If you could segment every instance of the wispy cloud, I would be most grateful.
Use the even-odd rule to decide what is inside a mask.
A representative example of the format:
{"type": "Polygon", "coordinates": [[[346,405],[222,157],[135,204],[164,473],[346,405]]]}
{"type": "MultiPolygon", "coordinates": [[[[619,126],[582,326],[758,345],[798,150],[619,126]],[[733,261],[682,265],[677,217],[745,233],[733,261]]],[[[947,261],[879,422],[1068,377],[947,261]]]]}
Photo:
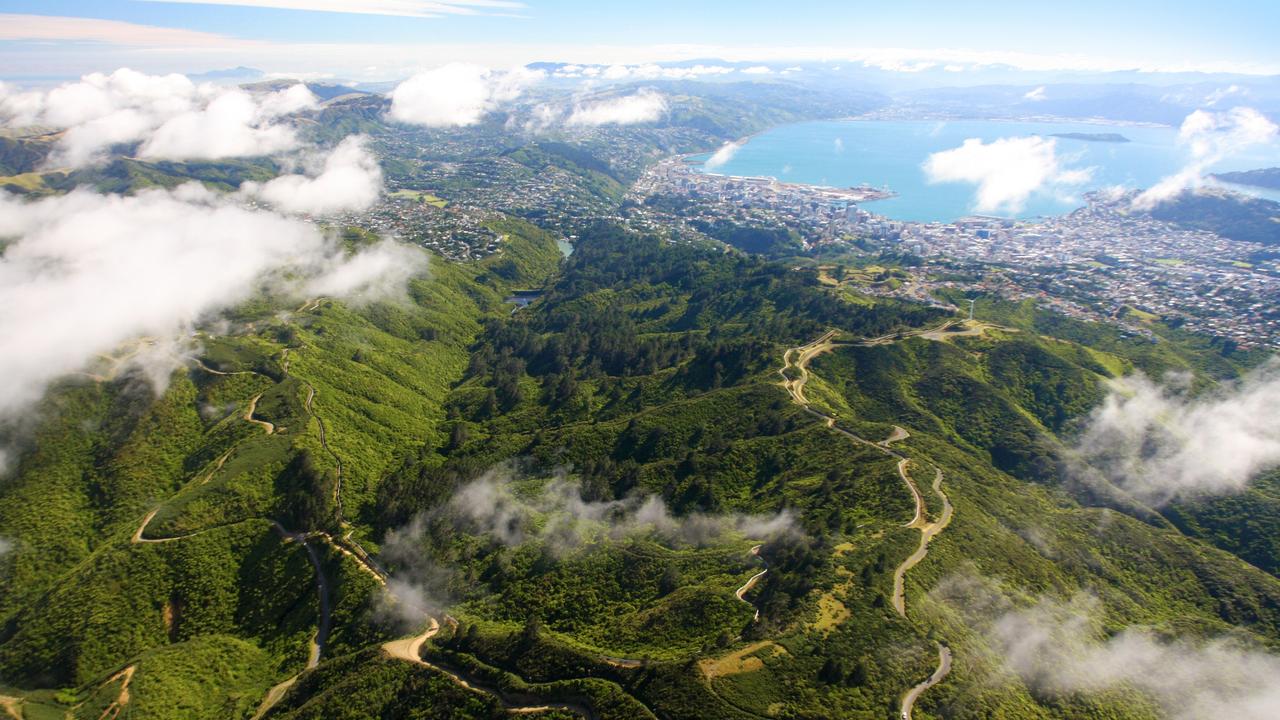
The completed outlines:
{"type": "Polygon", "coordinates": [[[222,35],[176,28],[159,27],[120,21],[91,18],[3,13],[0,17],[0,40],[15,40],[93,42],[144,47],[200,48],[221,46],[230,42],[243,43],[222,35]]]}
{"type": "Polygon", "coordinates": [[[1280,406],[1280,362],[1270,362],[1238,381],[1199,396],[1189,395],[1189,376],[1172,375],[1160,385],[1140,374],[1113,381],[1106,401],[1091,414],[1076,447],[1076,461],[1101,471],[1110,481],[1147,503],[1158,505],[1178,498],[1239,492],[1260,472],[1280,465],[1280,415],[1274,410],[1280,406]]]}
{"type": "Polygon", "coordinates": [[[651,89],[644,89],[630,95],[591,102],[576,106],[566,122],[572,126],[628,125],[653,122],[662,118],[668,110],[667,101],[663,95],[651,89]]]}
{"type": "MultiPolygon", "coordinates": [[[[136,338],[147,337],[163,342],[185,337],[198,321],[244,300],[268,284],[286,295],[300,294],[308,281],[324,282],[329,290],[364,292],[376,285],[376,272],[389,269],[390,263],[347,256],[338,243],[311,224],[271,212],[248,209],[193,183],[171,190],[146,190],[132,196],[101,195],[84,190],[36,200],[25,200],[0,192],[0,235],[10,239],[0,260],[0,333],[10,350],[0,354],[0,415],[15,414],[40,397],[49,383],[67,374],[87,369],[95,356],[112,352],[136,338]]],[[[368,250],[385,256],[385,247],[368,250]]]]}
{"type": "Polygon", "coordinates": [[[1130,628],[1107,638],[1098,633],[1096,600],[1084,595],[1066,603],[1045,599],[1032,608],[1007,613],[995,623],[994,635],[1005,655],[1007,665],[1038,692],[1048,695],[1097,692],[1132,687],[1158,701],[1170,718],[1185,720],[1216,717],[1244,720],[1263,720],[1280,716],[1280,686],[1271,680],[1280,676],[1280,658],[1229,639],[1195,642],[1161,639],[1141,628],[1130,628]]]}
{"type": "MultiPolygon", "coordinates": [[[[1280,714],[1280,686],[1269,680],[1280,676],[1280,658],[1233,636],[1186,639],[1138,626],[1130,626],[1110,635],[1104,629],[1104,608],[1097,598],[1084,592],[1066,600],[1043,596],[1027,607],[1014,605],[994,580],[963,570],[945,578],[929,592],[929,600],[941,602],[961,615],[966,625],[978,633],[986,642],[967,645],[976,653],[1013,678],[1021,680],[1036,698],[1051,705],[1069,696],[1085,696],[1114,691],[1137,692],[1159,704],[1170,720],[1200,720],[1204,718],[1231,718],[1235,720],[1264,720],[1280,714]]],[[[993,683],[1002,680],[999,671],[990,678],[993,683]]]]}
{"type": "Polygon", "coordinates": [[[1164,178],[1135,198],[1134,207],[1138,209],[1149,209],[1178,195],[1185,190],[1201,187],[1205,182],[1204,176],[1211,166],[1248,147],[1276,142],[1280,134],[1280,127],[1256,110],[1245,107],[1237,107],[1224,112],[1197,110],[1186,117],[1179,130],[1178,142],[1188,149],[1189,161],[1179,172],[1164,178]]]}
{"type": "Polygon", "coordinates": [[[1019,211],[1033,193],[1050,188],[1082,184],[1091,177],[1091,169],[1066,169],[1056,151],[1056,141],[1038,136],[1000,138],[988,144],[977,138],[968,139],[959,147],[930,155],[923,167],[929,183],[966,182],[978,185],[975,208],[979,211],[1019,211]]]}
{"type": "Polygon", "coordinates": [[[146,2],[157,2],[251,7],[324,12],[428,18],[435,18],[447,15],[471,15],[505,13],[525,8],[524,3],[507,0],[142,0],[146,2]]]}
{"type": "Polygon", "coordinates": [[[311,174],[285,174],[264,183],[245,182],[240,189],[241,194],[262,199],[278,209],[292,213],[325,214],[366,209],[376,201],[382,189],[382,173],[376,157],[368,150],[366,137],[361,136],[349,136],[324,158],[318,172],[311,174]]]}
{"type": "Polygon", "coordinates": [[[548,542],[562,550],[577,546],[592,537],[621,538],[638,535],[652,535],[673,544],[701,546],[720,541],[734,534],[753,540],[768,540],[797,531],[790,512],[755,515],[729,513],[712,515],[698,513],[682,516],[674,516],[660,497],[653,495],[638,495],[612,501],[589,501],[583,499],[581,486],[561,474],[535,494],[517,494],[512,488],[514,473],[510,467],[499,466],[460,488],[447,506],[448,514],[465,529],[486,534],[508,545],[517,545],[532,540],[548,542]]]}
{"type": "Polygon", "coordinates": [[[735,156],[742,146],[742,142],[727,142],[710,156],[704,164],[704,167],[709,170],[716,170],[728,163],[735,156]]]}

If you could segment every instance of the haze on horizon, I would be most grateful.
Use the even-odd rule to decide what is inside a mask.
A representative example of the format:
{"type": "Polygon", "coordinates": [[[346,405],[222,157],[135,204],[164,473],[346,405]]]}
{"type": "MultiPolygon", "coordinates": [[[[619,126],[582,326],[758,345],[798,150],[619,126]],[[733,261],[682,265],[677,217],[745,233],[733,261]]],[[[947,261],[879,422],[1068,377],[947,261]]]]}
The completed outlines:
{"type": "Polygon", "coordinates": [[[960,85],[986,81],[982,70],[1010,68],[1063,74],[1133,71],[1271,75],[1280,73],[1280,57],[1268,29],[1280,26],[1280,8],[1246,0],[1228,0],[1208,6],[1191,0],[1114,3],[1086,0],[1068,8],[1004,1],[944,5],[916,0],[890,4],[852,3],[818,0],[787,4],[727,2],[683,3],[661,0],[640,8],[604,6],[582,0],[311,0],[8,0],[0,3],[0,62],[7,80],[65,78],[121,66],[151,72],[201,72],[247,64],[270,72],[358,80],[396,80],[423,68],[460,60],[500,68],[536,62],[627,64],[715,59],[731,62],[815,62],[871,68],[907,76],[932,70],[960,85]]]}

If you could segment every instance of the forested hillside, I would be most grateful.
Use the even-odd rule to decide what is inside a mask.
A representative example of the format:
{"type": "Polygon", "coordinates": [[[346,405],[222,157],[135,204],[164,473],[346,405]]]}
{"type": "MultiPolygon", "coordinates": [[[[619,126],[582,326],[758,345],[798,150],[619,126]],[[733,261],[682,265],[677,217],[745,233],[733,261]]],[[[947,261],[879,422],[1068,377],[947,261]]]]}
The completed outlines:
{"type": "Polygon", "coordinates": [[[513,220],[504,252],[477,263],[434,263],[402,302],[344,303],[318,296],[291,308],[263,300],[239,307],[157,397],[139,374],[111,372],[62,382],[13,438],[23,449],[0,492],[0,525],[15,545],[0,567],[0,677],[27,717],[505,717],[690,718],[965,717],[1144,718],[1161,716],[1160,698],[1139,690],[1055,691],[1006,668],[1001,627],[1046,603],[1087,602],[1100,636],[1132,626],[1202,640],[1230,635],[1248,647],[1280,649],[1280,586],[1268,537],[1231,519],[1274,506],[1270,483],[1234,499],[1153,509],[1110,487],[1080,485],[1064,469],[1073,431],[1106,394],[1105,379],[1139,368],[1187,367],[1224,376],[1241,370],[1193,344],[1160,344],[1007,304],[980,302],[974,323],[940,309],[823,284],[816,269],[709,246],[673,244],[601,224],[581,236],[571,257],[561,260],[552,236],[513,220]],[[515,288],[538,295],[523,309],[504,302],[515,288]]]}

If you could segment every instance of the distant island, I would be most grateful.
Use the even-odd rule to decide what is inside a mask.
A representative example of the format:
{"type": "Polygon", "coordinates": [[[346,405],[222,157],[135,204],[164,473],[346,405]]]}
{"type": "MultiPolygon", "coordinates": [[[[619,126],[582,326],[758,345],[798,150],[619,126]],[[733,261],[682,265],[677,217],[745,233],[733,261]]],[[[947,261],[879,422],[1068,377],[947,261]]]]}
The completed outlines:
{"type": "Polygon", "coordinates": [[[1067,133],[1058,133],[1050,135],[1053,137],[1086,141],[1091,142],[1128,143],[1130,139],[1118,133],[1088,133],[1071,132],[1067,133]]]}
{"type": "Polygon", "coordinates": [[[1215,174],[1210,177],[1222,182],[1240,185],[1271,189],[1280,189],[1280,168],[1266,168],[1240,172],[1228,172],[1215,174]]]}

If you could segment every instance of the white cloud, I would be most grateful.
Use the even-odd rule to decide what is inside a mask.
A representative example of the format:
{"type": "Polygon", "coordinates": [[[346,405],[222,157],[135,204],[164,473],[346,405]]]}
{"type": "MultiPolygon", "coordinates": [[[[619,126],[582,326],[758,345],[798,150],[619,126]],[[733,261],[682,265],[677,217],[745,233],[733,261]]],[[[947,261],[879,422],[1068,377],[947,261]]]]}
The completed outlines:
{"type": "Polygon", "coordinates": [[[207,159],[272,155],[295,148],[298,142],[294,130],[286,125],[271,124],[271,120],[281,114],[315,106],[315,98],[305,86],[295,85],[289,89],[274,93],[262,99],[262,104],[243,91],[231,90],[217,96],[202,109],[189,111],[168,119],[151,133],[138,150],[139,158],[207,159]]]}
{"type": "Polygon", "coordinates": [[[1042,101],[1046,99],[1046,89],[1044,86],[1040,86],[1024,94],[1024,99],[1034,101],[1042,101]]]}
{"type": "Polygon", "coordinates": [[[567,120],[568,125],[588,126],[641,124],[658,120],[666,114],[668,108],[666,100],[662,94],[650,89],[645,89],[630,95],[577,106],[567,120]]]}
{"type": "Polygon", "coordinates": [[[448,506],[451,516],[470,530],[487,534],[510,546],[536,539],[545,540],[563,548],[576,546],[593,537],[621,538],[638,535],[653,535],[672,543],[702,546],[722,540],[731,533],[755,540],[770,540],[796,531],[794,517],[787,511],[769,515],[744,515],[731,513],[711,515],[697,513],[679,517],[673,516],[661,498],[655,495],[633,496],[618,500],[590,501],[582,499],[581,487],[562,476],[554,479],[538,493],[517,495],[511,488],[513,473],[510,467],[500,466],[458,489],[448,506]]]}
{"type": "Polygon", "coordinates": [[[1188,149],[1189,161],[1179,172],[1161,179],[1158,183],[1136,197],[1133,204],[1136,209],[1149,209],[1176,196],[1185,190],[1201,187],[1205,182],[1204,176],[1211,166],[1250,146],[1274,143],[1280,134],[1280,128],[1255,109],[1244,107],[1237,107],[1225,112],[1194,111],[1185,118],[1180,128],[1178,142],[1188,149]]]}
{"type": "Polygon", "coordinates": [[[252,94],[238,89],[223,89],[210,85],[196,85],[183,75],[149,75],[124,68],[109,74],[93,73],[45,92],[18,92],[9,87],[0,87],[0,121],[9,126],[40,124],[66,130],[58,139],[51,164],[78,167],[99,159],[112,145],[144,141],[138,155],[149,158],[183,159],[265,155],[293,148],[297,143],[294,131],[286,125],[274,123],[280,116],[316,106],[316,99],[305,86],[295,85],[277,92],[252,94]]]}
{"type": "Polygon", "coordinates": [[[910,60],[889,57],[879,58],[873,57],[862,61],[864,66],[871,67],[892,72],[917,73],[937,67],[937,62],[925,60],[910,60]]]}
{"type": "Polygon", "coordinates": [[[186,336],[198,320],[243,301],[266,286],[292,288],[312,277],[328,277],[336,290],[370,288],[372,271],[359,255],[351,259],[357,280],[339,282],[344,264],[338,244],[309,223],[242,207],[193,183],[169,191],[152,189],[130,196],[109,196],[78,190],[66,195],[27,201],[0,192],[0,236],[11,239],[0,259],[0,334],[9,350],[0,354],[0,415],[18,412],[39,398],[49,383],[64,375],[89,368],[94,359],[143,336],[164,341],[186,336]]]}
{"type": "Polygon", "coordinates": [[[146,2],[172,2],[190,4],[241,6],[327,12],[429,18],[435,18],[447,15],[468,15],[489,14],[494,11],[508,12],[525,8],[524,3],[507,0],[142,0],[146,2]]]}
{"type": "Polygon", "coordinates": [[[1242,379],[1200,396],[1188,396],[1186,376],[1171,376],[1162,386],[1139,374],[1113,381],[1106,401],[1092,413],[1077,444],[1078,460],[1100,471],[1115,484],[1148,503],[1159,504],[1182,497],[1240,492],[1257,474],[1280,465],[1280,367],[1280,362],[1272,361],[1242,379]]]}
{"type": "Polygon", "coordinates": [[[176,48],[215,47],[233,41],[228,36],[181,29],[151,26],[119,21],[76,17],[0,13],[0,40],[96,42],[143,47],[172,47],[176,48]]]}
{"type": "Polygon", "coordinates": [[[391,94],[392,104],[389,115],[394,120],[431,127],[462,127],[476,124],[501,104],[516,99],[527,87],[543,77],[543,73],[522,67],[503,73],[494,72],[482,66],[462,63],[452,63],[419,73],[398,85],[391,94]]]}
{"type": "Polygon", "coordinates": [[[261,184],[246,182],[240,187],[243,194],[261,199],[278,209],[288,212],[320,215],[366,209],[376,201],[382,190],[382,174],[377,160],[367,148],[367,139],[362,136],[348,136],[325,159],[319,172],[313,176],[298,174],[285,174],[261,184]]]}
{"type": "Polygon", "coordinates": [[[1233,84],[1227,87],[1215,90],[1205,97],[1204,102],[1206,106],[1211,107],[1230,96],[1244,93],[1244,89],[1237,85],[1233,84]]]}
{"type": "Polygon", "coordinates": [[[359,299],[378,299],[392,297],[403,290],[409,280],[424,273],[427,268],[427,255],[420,249],[390,240],[384,240],[349,257],[333,256],[326,258],[318,275],[305,284],[305,295],[312,296],[347,297],[359,299]]]}
{"type": "Polygon", "coordinates": [[[1273,681],[1280,676],[1280,658],[1227,639],[1194,642],[1161,639],[1140,628],[1130,628],[1105,639],[1099,631],[1096,600],[1083,595],[1066,604],[1045,599],[1030,609],[1008,612],[996,621],[992,635],[1005,657],[1006,665],[1040,694],[1089,693],[1134,688],[1158,702],[1173,720],[1199,720],[1203,718],[1231,718],[1235,720],[1265,720],[1280,716],[1280,684],[1273,681]]]}
{"type": "Polygon", "coordinates": [[[1019,211],[1034,192],[1056,186],[1079,184],[1088,180],[1092,171],[1085,169],[1064,169],[1056,152],[1056,141],[1038,136],[1000,138],[988,144],[977,138],[966,139],[962,146],[930,155],[923,167],[929,183],[966,182],[978,185],[975,210],[983,212],[1019,211]]]}
{"type": "Polygon", "coordinates": [[[704,168],[708,170],[714,170],[718,169],[730,161],[742,147],[742,142],[726,142],[723,146],[710,156],[704,164],[704,168]]]}
{"type": "Polygon", "coordinates": [[[234,64],[332,73],[344,77],[363,77],[363,69],[374,65],[393,77],[409,58],[422,65],[464,61],[507,67],[554,58],[586,66],[633,66],[659,62],[684,62],[713,57],[729,62],[749,64],[811,62],[827,64],[890,61],[909,64],[931,63],[975,70],[997,66],[1033,71],[1073,70],[1106,72],[1113,71],[1234,73],[1253,75],[1280,75],[1280,63],[1187,58],[1186,53],[1168,52],[1165,56],[1123,57],[1073,54],[1029,53],[985,49],[864,47],[850,45],[762,46],[735,46],[701,44],[627,45],[488,42],[378,43],[307,43],[267,42],[89,19],[10,14],[0,16],[0,39],[61,40],[35,53],[24,47],[0,47],[0,65],[9,76],[85,73],[108,63],[156,71],[196,67],[226,67],[234,64]],[[72,40],[79,38],[111,43],[88,51],[72,40]],[[306,67],[297,67],[300,57],[307,60],[306,67]]]}
{"type": "Polygon", "coordinates": [[[746,68],[741,70],[742,74],[757,75],[765,75],[772,74],[773,70],[769,67],[764,65],[759,65],[746,68]]]}
{"type": "Polygon", "coordinates": [[[614,64],[604,69],[599,75],[603,80],[693,80],[709,76],[719,76],[734,73],[734,68],[728,66],[699,64],[687,67],[664,67],[655,63],[646,63],[637,65],[614,64]]]}

